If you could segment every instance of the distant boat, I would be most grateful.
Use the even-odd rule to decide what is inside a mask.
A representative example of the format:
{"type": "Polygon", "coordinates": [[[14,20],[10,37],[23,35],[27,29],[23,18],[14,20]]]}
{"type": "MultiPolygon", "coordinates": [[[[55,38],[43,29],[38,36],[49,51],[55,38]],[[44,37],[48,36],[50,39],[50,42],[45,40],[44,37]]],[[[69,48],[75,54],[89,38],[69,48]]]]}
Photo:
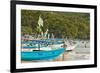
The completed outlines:
{"type": "Polygon", "coordinates": [[[77,44],[75,45],[71,45],[66,47],[65,50],[66,51],[72,51],[76,48],[77,44]]]}
{"type": "MultiPolygon", "coordinates": [[[[51,48],[61,48],[64,47],[66,51],[71,51],[74,50],[77,45],[77,44],[70,45],[71,44],[65,43],[65,47],[64,47],[64,43],[62,41],[58,41],[59,39],[56,39],[57,40],[57,42],[52,42],[47,40],[34,40],[29,42],[22,42],[22,44],[33,44],[28,46],[27,45],[24,45],[22,46],[23,49],[35,49],[35,50],[38,50],[38,42],[39,44],[43,44],[43,45],[40,45],[41,50],[51,50],[51,48]],[[51,46],[48,46],[48,45],[51,45],[51,46]],[[52,47],[50,48],[50,47],[52,47]],[[68,45],[67,44],[68,44],[68,45]],[[67,46],[66,46],[67,45],[67,46]]],[[[50,39],[51,40],[51,39],[50,39]]]]}
{"type": "MultiPolygon", "coordinates": [[[[37,48],[30,47],[26,47],[28,46],[24,47],[20,50],[25,51],[31,51],[36,50],[34,51],[39,51],[39,48],[35,47],[37,48]]],[[[44,51],[42,50],[47,51],[54,49],[55,48],[52,48],[48,46],[49,47],[40,47],[40,52],[41,50],[44,51]]],[[[56,47],[55,49],[57,49],[56,47]]]]}
{"type": "MultiPolygon", "coordinates": [[[[34,48],[38,48],[38,44],[34,45],[31,45],[27,46],[29,45],[21,46],[22,49],[30,48],[28,49],[34,48]]],[[[47,45],[43,45],[39,48],[46,47],[47,47],[47,45]]]]}
{"type": "Polygon", "coordinates": [[[64,41],[64,45],[61,47],[64,47],[66,52],[72,51],[77,47],[78,43],[74,42],[70,40],[71,41],[66,40],[68,41],[64,41]]]}
{"type": "Polygon", "coordinates": [[[46,41],[40,40],[31,40],[33,41],[23,42],[22,43],[22,44],[21,48],[24,49],[29,48],[27,49],[37,48],[41,47],[39,48],[46,47],[48,46],[46,41]]]}
{"type": "Polygon", "coordinates": [[[51,46],[55,48],[56,48],[60,47],[58,48],[62,47],[65,48],[66,53],[68,51],[73,51],[76,47],[78,45],[74,44],[76,45],[72,45],[65,47],[62,46],[65,44],[57,44],[55,45],[51,46]]]}
{"type": "Polygon", "coordinates": [[[65,49],[63,48],[57,48],[59,49],[45,51],[43,50],[39,51],[41,50],[37,51],[25,52],[21,52],[21,60],[31,61],[34,60],[46,60],[53,59],[57,57],[65,51],[65,49]]]}
{"type": "Polygon", "coordinates": [[[47,45],[52,45],[53,46],[54,45],[55,46],[54,49],[55,47],[60,48],[60,46],[64,43],[61,41],[56,41],[54,42],[46,40],[31,40],[33,41],[22,42],[22,44],[21,48],[25,49],[26,48],[30,49],[34,48],[38,48],[40,45],[40,48],[43,48],[49,46],[47,45]]]}

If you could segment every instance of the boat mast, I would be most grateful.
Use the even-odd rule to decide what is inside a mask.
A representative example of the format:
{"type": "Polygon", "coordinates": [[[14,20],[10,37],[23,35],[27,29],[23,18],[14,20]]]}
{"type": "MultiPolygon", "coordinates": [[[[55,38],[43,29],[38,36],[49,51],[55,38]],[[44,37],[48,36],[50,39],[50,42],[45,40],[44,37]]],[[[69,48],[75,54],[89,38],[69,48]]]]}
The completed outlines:
{"type": "MultiPolygon", "coordinates": [[[[43,26],[43,19],[41,18],[41,14],[39,17],[38,23],[39,33],[41,33],[41,37],[43,34],[42,28],[43,26]]],[[[40,51],[40,48],[41,42],[38,42],[38,48],[40,51]]]]}
{"type": "Polygon", "coordinates": [[[38,50],[40,50],[40,43],[38,43],[38,50]]]}

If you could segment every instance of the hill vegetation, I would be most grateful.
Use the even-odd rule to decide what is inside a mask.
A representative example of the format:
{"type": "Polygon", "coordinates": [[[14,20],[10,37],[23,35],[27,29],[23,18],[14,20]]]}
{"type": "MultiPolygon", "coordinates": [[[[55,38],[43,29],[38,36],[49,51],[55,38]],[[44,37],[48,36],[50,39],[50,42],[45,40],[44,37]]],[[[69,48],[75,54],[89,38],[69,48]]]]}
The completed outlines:
{"type": "Polygon", "coordinates": [[[56,37],[58,38],[65,37],[76,39],[76,38],[81,39],[89,39],[90,37],[90,17],[89,13],[83,13],[67,12],[59,12],[47,11],[43,11],[27,10],[21,10],[21,33],[24,34],[39,34],[39,32],[37,30],[39,16],[41,15],[41,17],[43,20],[43,24],[42,31],[44,32],[48,29],[49,34],[52,34],[52,32],[55,36],[56,37]]]}

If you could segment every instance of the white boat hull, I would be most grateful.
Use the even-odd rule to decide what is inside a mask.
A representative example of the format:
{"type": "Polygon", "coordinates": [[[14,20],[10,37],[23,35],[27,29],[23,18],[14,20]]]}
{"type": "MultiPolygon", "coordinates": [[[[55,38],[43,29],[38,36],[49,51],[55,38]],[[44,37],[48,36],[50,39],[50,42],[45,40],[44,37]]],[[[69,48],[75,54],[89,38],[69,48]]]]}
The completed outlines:
{"type": "Polygon", "coordinates": [[[77,45],[72,45],[65,48],[66,51],[71,51],[75,49],[77,45]]]}

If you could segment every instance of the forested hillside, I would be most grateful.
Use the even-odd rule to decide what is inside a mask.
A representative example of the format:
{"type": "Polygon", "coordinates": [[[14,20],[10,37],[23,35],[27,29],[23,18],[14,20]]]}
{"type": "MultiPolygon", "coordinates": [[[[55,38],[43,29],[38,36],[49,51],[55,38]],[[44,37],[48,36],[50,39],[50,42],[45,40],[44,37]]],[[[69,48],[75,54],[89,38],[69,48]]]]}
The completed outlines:
{"type": "Polygon", "coordinates": [[[43,24],[42,31],[44,32],[48,29],[49,34],[53,34],[52,33],[56,36],[55,37],[61,38],[59,37],[66,37],[66,36],[70,38],[86,39],[89,39],[90,37],[90,17],[89,13],[83,13],[67,12],[59,12],[47,11],[43,11],[27,10],[21,10],[21,30],[22,34],[38,34],[39,32],[37,30],[39,16],[41,15],[41,17],[43,20],[43,24]]]}

